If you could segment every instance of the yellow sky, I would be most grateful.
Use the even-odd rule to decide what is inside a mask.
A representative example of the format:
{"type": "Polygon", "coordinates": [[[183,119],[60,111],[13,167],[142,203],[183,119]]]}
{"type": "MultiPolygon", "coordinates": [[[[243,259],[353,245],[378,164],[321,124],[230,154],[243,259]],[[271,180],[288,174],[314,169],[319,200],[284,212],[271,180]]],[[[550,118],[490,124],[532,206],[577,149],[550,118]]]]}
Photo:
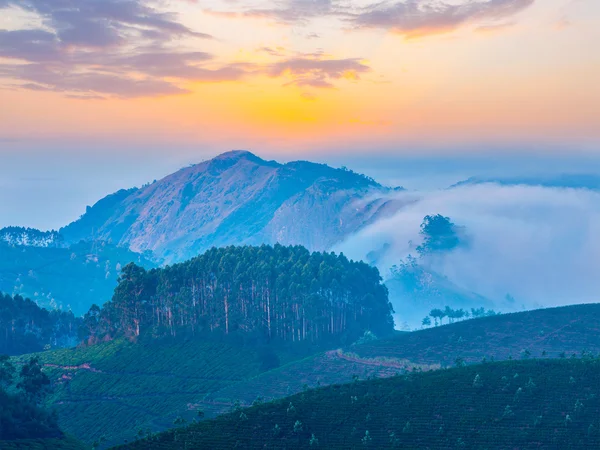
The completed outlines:
{"type": "MultiPolygon", "coordinates": [[[[12,71],[0,70],[0,148],[15,140],[51,140],[59,142],[94,140],[125,143],[159,142],[178,144],[210,143],[241,146],[283,146],[291,149],[317,145],[323,148],[360,142],[389,147],[406,142],[442,143],[447,142],[531,142],[600,143],[600,54],[593,44],[600,41],[600,4],[595,0],[539,0],[503,18],[476,16],[451,27],[424,24],[414,32],[379,26],[360,27],[335,17],[310,17],[289,23],[272,17],[252,17],[244,12],[256,9],[253,5],[232,7],[228,2],[169,2],[168,9],[178,13],[177,22],[192,30],[212,35],[214,39],[199,39],[194,36],[180,37],[168,50],[200,51],[212,54],[212,59],[197,65],[211,70],[242,66],[243,75],[219,82],[152,73],[153,79],[171,83],[186,93],[170,94],[125,95],[87,84],[71,91],[55,78],[23,76],[13,66],[32,62],[4,52],[0,36],[0,67],[10,65],[12,71]],[[312,67],[300,73],[291,61],[301,59],[312,67]],[[346,71],[340,61],[352,59],[351,67],[346,71]],[[22,88],[34,82],[36,89],[22,88]],[[208,13],[207,9],[231,14],[208,13]]],[[[0,30],[31,29],[40,25],[34,14],[22,15],[14,7],[0,19],[0,30]]],[[[66,65],[59,70],[82,70],[80,66],[66,65]]],[[[95,48],[95,53],[112,52],[111,47],[95,48]]],[[[135,73],[133,79],[149,78],[148,73],[135,73]]],[[[98,70],[96,61],[84,70],[98,70]]],[[[109,70],[118,73],[113,62],[109,70]]]]}

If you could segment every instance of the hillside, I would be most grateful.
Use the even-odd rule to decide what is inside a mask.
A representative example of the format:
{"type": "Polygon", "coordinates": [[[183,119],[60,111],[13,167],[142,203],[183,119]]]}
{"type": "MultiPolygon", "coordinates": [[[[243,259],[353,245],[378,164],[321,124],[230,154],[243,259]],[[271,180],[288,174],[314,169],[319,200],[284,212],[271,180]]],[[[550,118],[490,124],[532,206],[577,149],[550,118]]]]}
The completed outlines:
{"type": "Polygon", "coordinates": [[[77,242],[69,246],[50,246],[10,245],[5,242],[0,242],[0,292],[28,297],[43,307],[70,310],[77,316],[84,314],[93,303],[101,304],[109,300],[117,283],[116,281],[121,267],[132,261],[149,268],[155,265],[141,255],[105,242],[77,242]]]}
{"type": "Polygon", "coordinates": [[[249,406],[257,396],[270,400],[301,392],[305,389],[372,377],[389,377],[414,368],[425,370],[454,366],[457,360],[470,364],[479,363],[483,360],[494,361],[529,358],[562,358],[600,353],[600,341],[597,337],[600,331],[600,304],[565,307],[502,315],[469,320],[409,333],[400,333],[391,338],[376,340],[318,354],[292,362],[248,380],[229,385],[207,397],[206,401],[231,404],[237,400],[249,406]]]}
{"type": "Polygon", "coordinates": [[[265,400],[277,399],[320,386],[350,382],[354,379],[390,377],[410,371],[415,367],[425,370],[454,366],[458,357],[470,364],[493,360],[531,358],[540,357],[558,359],[576,354],[579,358],[584,351],[600,354],[600,343],[597,338],[600,319],[600,305],[584,305],[503,315],[470,320],[409,333],[399,333],[393,337],[311,354],[304,350],[243,343],[237,338],[224,340],[201,337],[187,339],[182,336],[158,339],[143,335],[136,344],[122,339],[86,347],[45,352],[39,355],[55,385],[55,391],[49,402],[58,409],[61,429],[90,443],[104,435],[108,443],[116,444],[135,437],[139,430],[157,432],[173,426],[175,419],[180,416],[189,421],[197,417],[197,411],[201,409],[207,418],[229,411],[235,403],[250,405],[260,396],[265,400]]]}
{"type": "Polygon", "coordinates": [[[137,252],[151,251],[168,262],[184,261],[213,246],[248,244],[266,244],[303,245],[312,250],[326,250],[349,234],[359,229],[377,217],[392,211],[396,205],[372,195],[389,191],[367,177],[349,171],[303,161],[280,164],[274,161],[266,161],[248,152],[234,151],[219,156],[209,161],[188,167],[140,189],[119,192],[102,200],[87,210],[81,219],[63,228],[61,232],[70,243],[92,238],[107,240],[126,246],[137,252]]]}
{"type": "Polygon", "coordinates": [[[45,371],[53,382],[53,391],[47,403],[58,411],[61,429],[90,444],[101,439],[108,444],[116,444],[135,437],[140,430],[160,431],[172,427],[175,420],[180,416],[191,422],[200,408],[208,418],[221,412],[223,405],[201,404],[208,393],[217,391],[230,384],[254,377],[280,363],[284,364],[302,356],[263,347],[250,347],[231,342],[208,341],[204,339],[165,338],[158,340],[148,336],[135,343],[122,339],[87,347],[39,353],[45,371]]]}
{"type": "Polygon", "coordinates": [[[357,449],[369,448],[502,449],[554,449],[597,448],[600,444],[600,359],[579,360],[572,359],[555,361],[541,360],[495,363],[423,373],[414,373],[383,380],[372,380],[328,387],[303,393],[271,403],[259,405],[184,428],[179,428],[119,447],[123,449],[163,450],[195,448],[227,449],[234,448],[334,448],[357,449]]]}

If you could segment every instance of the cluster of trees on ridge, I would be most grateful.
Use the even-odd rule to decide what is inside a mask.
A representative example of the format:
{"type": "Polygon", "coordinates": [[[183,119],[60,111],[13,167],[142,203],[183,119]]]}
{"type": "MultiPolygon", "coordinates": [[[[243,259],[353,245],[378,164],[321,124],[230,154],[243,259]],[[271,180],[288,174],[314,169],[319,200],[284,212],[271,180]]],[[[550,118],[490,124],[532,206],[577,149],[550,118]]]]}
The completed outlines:
{"type": "Polygon", "coordinates": [[[448,318],[448,323],[452,323],[456,320],[461,320],[471,318],[488,317],[500,314],[491,309],[487,310],[483,307],[477,308],[471,308],[470,312],[461,308],[456,310],[448,306],[443,309],[437,308],[431,310],[428,316],[425,317],[422,322],[422,326],[432,326],[432,318],[436,327],[438,324],[438,319],[441,326],[444,318],[448,318]]]}
{"type": "Polygon", "coordinates": [[[23,364],[19,372],[19,376],[15,377],[17,370],[7,355],[0,355],[0,441],[5,440],[60,437],[63,435],[57,424],[57,416],[55,412],[49,412],[40,407],[49,391],[50,381],[46,374],[42,372],[38,357],[33,357],[23,364]]]}
{"type": "Polygon", "coordinates": [[[264,246],[257,247],[246,246],[238,247],[214,248],[187,262],[148,271],[134,264],[123,267],[113,299],[101,308],[94,305],[84,317],[81,339],[90,344],[119,336],[136,337],[147,331],[156,336],[175,335],[182,329],[194,333],[215,332],[227,335],[236,332],[255,335],[268,341],[303,342],[317,343],[331,341],[352,342],[369,330],[379,336],[385,336],[393,332],[392,307],[378,270],[364,263],[349,260],[342,254],[311,252],[300,246],[264,246]]]}
{"type": "Polygon", "coordinates": [[[13,296],[0,294],[0,354],[16,355],[37,352],[48,348],[72,346],[77,342],[78,329],[82,322],[82,318],[76,318],[71,311],[47,310],[38,306],[35,302],[17,295],[13,296]]]}

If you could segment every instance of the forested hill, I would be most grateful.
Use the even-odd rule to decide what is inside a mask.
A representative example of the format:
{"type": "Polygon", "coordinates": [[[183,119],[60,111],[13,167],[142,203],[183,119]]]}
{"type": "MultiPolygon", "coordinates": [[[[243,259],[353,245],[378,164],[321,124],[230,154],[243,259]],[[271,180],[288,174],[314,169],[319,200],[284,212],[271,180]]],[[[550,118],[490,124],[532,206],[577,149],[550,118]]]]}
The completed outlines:
{"type": "Polygon", "coordinates": [[[150,330],[153,335],[174,335],[186,332],[230,334],[237,333],[265,340],[351,343],[368,330],[381,337],[393,333],[392,307],[378,271],[364,263],[350,261],[344,256],[331,253],[312,253],[303,247],[263,246],[257,247],[238,247],[214,248],[188,262],[148,271],[134,264],[124,267],[112,300],[101,309],[95,306],[83,318],[87,341],[91,343],[121,335],[135,337],[150,330]]]}
{"type": "Polygon", "coordinates": [[[137,252],[151,251],[158,257],[171,263],[184,261],[214,246],[275,244],[302,245],[312,250],[326,250],[375,219],[393,210],[395,203],[386,198],[391,191],[369,178],[346,169],[336,169],[323,164],[299,161],[284,164],[264,160],[246,151],[232,151],[202,163],[187,167],[142,188],[118,192],[101,200],[87,210],[81,218],[60,230],[68,242],[77,242],[81,239],[104,239],[128,247],[137,252]]]}
{"type": "Polygon", "coordinates": [[[71,311],[48,310],[41,308],[34,302],[19,296],[12,297],[8,295],[3,295],[0,291],[0,354],[16,355],[36,352],[51,348],[73,346],[77,343],[78,329],[81,324],[81,319],[75,317],[71,311]]]}

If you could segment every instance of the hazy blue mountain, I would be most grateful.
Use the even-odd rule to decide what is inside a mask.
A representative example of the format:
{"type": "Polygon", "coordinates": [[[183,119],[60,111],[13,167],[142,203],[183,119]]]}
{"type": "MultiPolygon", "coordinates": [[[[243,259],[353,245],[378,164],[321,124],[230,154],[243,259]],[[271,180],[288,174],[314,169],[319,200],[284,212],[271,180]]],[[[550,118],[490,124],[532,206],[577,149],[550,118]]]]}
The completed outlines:
{"type": "Polygon", "coordinates": [[[104,242],[92,241],[84,241],[68,246],[55,247],[51,246],[11,245],[0,240],[0,293],[17,294],[30,298],[42,307],[72,310],[76,316],[84,314],[93,303],[102,304],[111,299],[121,268],[132,261],[147,267],[155,266],[148,259],[127,249],[104,242]]]}
{"type": "Polygon", "coordinates": [[[491,183],[507,186],[525,185],[530,186],[537,186],[555,188],[570,188],[577,189],[600,190],[600,175],[592,174],[559,174],[555,175],[532,176],[487,178],[473,177],[450,186],[450,188],[472,185],[491,183]]]}
{"type": "Polygon", "coordinates": [[[94,238],[129,247],[136,252],[150,251],[167,262],[181,261],[194,256],[211,247],[235,244],[301,244],[312,250],[326,250],[349,234],[354,232],[382,215],[393,212],[396,205],[381,196],[392,191],[369,178],[346,169],[335,169],[326,165],[300,161],[283,164],[264,160],[246,151],[233,151],[221,155],[209,161],[188,167],[140,189],[119,192],[103,199],[87,210],[81,218],[60,231],[68,242],[94,238]]]}

